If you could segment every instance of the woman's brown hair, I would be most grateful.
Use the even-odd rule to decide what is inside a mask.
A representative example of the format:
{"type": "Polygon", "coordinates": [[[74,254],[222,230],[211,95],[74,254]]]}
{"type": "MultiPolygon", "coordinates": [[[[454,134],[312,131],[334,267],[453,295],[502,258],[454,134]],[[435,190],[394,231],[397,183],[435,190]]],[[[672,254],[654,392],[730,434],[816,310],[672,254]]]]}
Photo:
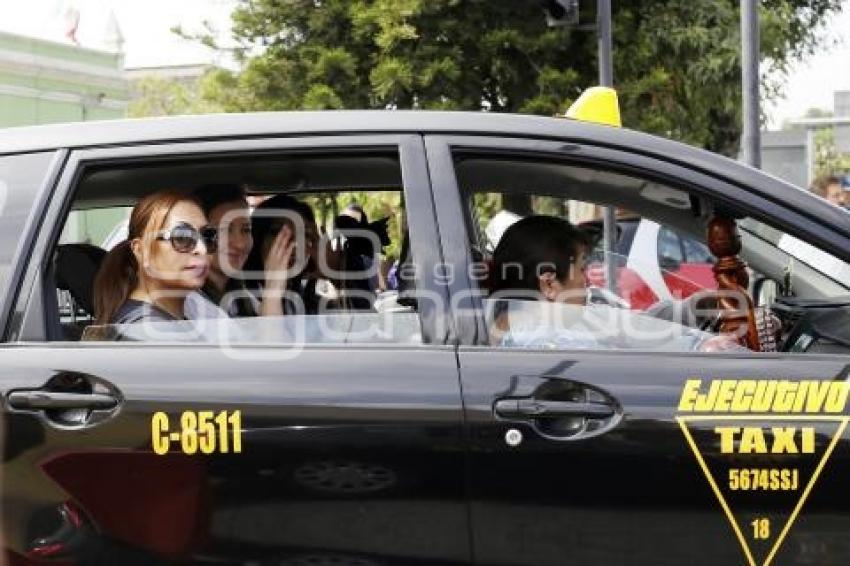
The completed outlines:
{"type": "Polygon", "coordinates": [[[154,234],[162,228],[168,215],[176,204],[186,201],[198,203],[195,198],[175,190],[164,190],[146,196],[135,205],[130,215],[127,238],[107,253],[95,278],[94,285],[94,305],[96,324],[109,324],[116,313],[139,283],[139,266],[131,248],[132,239],[141,238],[145,247],[154,240],[154,234]]]}

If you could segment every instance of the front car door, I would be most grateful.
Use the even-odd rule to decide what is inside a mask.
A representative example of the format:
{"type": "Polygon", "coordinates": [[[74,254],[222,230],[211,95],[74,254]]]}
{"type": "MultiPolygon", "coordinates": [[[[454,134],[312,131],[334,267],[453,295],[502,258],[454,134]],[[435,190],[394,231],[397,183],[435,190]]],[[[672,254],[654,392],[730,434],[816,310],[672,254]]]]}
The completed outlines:
{"type": "Polygon", "coordinates": [[[247,335],[223,333],[212,339],[184,341],[179,332],[131,341],[76,341],[68,330],[86,324],[75,306],[57,312],[57,242],[70,214],[102,206],[127,205],[157,185],[249,180],[271,192],[297,186],[302,191],[339,186],[401,190],[409,215],[406,222],[411,258],[417,273],[430,274],[440,255],[421,137],[397,136],[325,137],[185,143],[73,151],[43,215],[43,228],[22,257],[31,256],[20,276],[18,299],[0,353],[6,434],[3,470],[4,545],[14,559],[69,558],[81,563],[272,561],[278,564],[333,563],[360,564],[461,563],[470,560],[467,514],[463,498],[464,463],[461,401],[455,352],[437,299],[445,290],[425,276],[416,281],[414,304],[382,316],[342,312],[322,316],[328,327],[305,315],[288,317],[289,339],[269,338],[264,332],[277,321],[236,320],[247,335]]]}
{"type": "Polygon", "coordinates": [[[848,313],[848,222],[833,231],[800,214],[699,172],[643,156],[571,142],[463,136],[431,136],[426,141],[446,260],[459,275],[451,291],[462,342],[459,357],[470,449],[470,493],[475,559],[479,564],[839,564],[850,558],[850,549],[841,535],[850,525],[846,490],[850,459],[844,428],[847,422],[846,396],[850,347],[846,335],[834,330],[848,313]],[[597,346],[562,340],[557,332],[541,341],[538,334],[512,347],[490,335],[494,321],[492,252],[499,239],[488,220],[504,209],[519,217],[535,214],[558,215],[578,224],[591,205],[613,205],[699,237],[712,211],[733,210],[745,235],[743,252],[752,267],[781,282],[785,267],[797,295],[776,308],[818,300],[834,326],[831,338],[824,329],[787,342],[785,348],[806,353],[702,352],[677,341],[694,329],[669,323],[678,336],[643,334],[667,323],[664,309],[646,314],[625,304],[588,306],[614,313],[609,325],[597,325],[597,346]],[[806,264],[806,253],[783,255],[792,236],[823,242],[833,254],[820,258],[827,276],[806,264]],[[604,342],[608,331],[625,340],[604,342]],[[631,320],[633,328],[615,327],[631,320]]]}

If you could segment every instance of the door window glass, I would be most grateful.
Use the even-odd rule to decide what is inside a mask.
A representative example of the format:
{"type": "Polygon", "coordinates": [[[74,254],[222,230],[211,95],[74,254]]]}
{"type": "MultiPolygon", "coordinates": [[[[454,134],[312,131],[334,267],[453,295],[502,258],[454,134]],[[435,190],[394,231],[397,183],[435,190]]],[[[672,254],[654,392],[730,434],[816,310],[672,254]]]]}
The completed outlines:
{"type": "Polygon", "coordinates": [[[469,271],[483,276],[473,277],[483,300],[490,345],[515,348],[614,349],[628,348],[671,351],[744,352],[751,349],[850,353],[850,278],[843,276],[847,264],[828,254],[805,251],[789,236],[747,216],[735,221],[743,244],[739,258],[749,277],[748,286],[720,292],[714,269],[717,262],[705,241],[709,222],[716,218],[714,203],[683,188],[664,185],[646,179],[595,168],[523,157],[489,156],[458,151],[455,160],[458,183],[467,208],[471,257],[485,268],[469,271]],[[751,296],[772,298],[754,306],[757,340],[746,337],[747,326],[739,326],[733,335],[725,321],[734,317],[730,304],[744,317],[751,296]],[[612,250],[605,250],[601,242],[603,206],[616,208],[616,237],[612,250]],[[613,264],[614,282],[607,282],[605,260],[613,264]],[[721,301],[722,293],[733,293],[735,303],[721,301]],[[773,296],[764,289],[779,289],[773,296]]]}
{"type": "Polygon", "coordinates": [[[81,182],[55,251],[54,273],[60,338],[67,340],[175,341],[234,344],[421,343],[416,271],[407,223],[398,153],[357,154],[233,159],[210,163],[98,169],[89,173],[81,182]],[[133,207],[150,212],[148,229],[134,225],[133,207]]]}

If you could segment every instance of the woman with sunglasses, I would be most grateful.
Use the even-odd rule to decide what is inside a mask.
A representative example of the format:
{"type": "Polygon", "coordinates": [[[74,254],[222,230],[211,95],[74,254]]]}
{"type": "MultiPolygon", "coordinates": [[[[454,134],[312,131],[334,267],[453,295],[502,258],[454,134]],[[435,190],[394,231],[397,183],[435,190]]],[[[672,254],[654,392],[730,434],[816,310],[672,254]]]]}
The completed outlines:
{"type": "Polygon", "coordinates": [[[95,312],[97,324],[126,324],[147,321],[171,321],[183,319],[185,297],[205,284],[209,268],[209,254],[215,253],[217,244],[216,229],[210,226],[200,205],[195,199],[182,193],[168,190],[148,195],[136,204],[130,216],[127,239],[113,248],[106,256],[96,277],[94,286],[95,312]]]}

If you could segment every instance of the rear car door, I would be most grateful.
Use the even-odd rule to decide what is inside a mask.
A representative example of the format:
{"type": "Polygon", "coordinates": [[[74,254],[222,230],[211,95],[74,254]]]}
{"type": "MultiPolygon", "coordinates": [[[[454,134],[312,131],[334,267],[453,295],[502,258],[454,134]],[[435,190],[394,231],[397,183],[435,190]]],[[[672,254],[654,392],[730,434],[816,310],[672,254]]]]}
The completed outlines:
{"type": "Polygon", "coordinates": [[[289,340],[208,340],[74,341],[63,332],[79,322],[76,309],[57,313],[55,249],[73,201],[85,198],[90,205],[123,203],[121,188],[131,194],[157,184],[149,175],[174,173],[173,184],[190,183],[218,167],[227,177],[227,159],[243,160],[236,167],[253,167],[254,180],[281,170],[303,189],[327,174],[361,189],[371,182],[398,187],[411,214],[406,223],[411,256],[418,273],[433,273],[440,254],[421,137],[376,135],[192,142],[73,151],[47,203],[29,221],[29,237],[17,254],[19,277],[4,303],[10,310],[0,361],[6,437],[2,470],[3,542],[12,560],[64,558],[83,563],[271,561],[277,564],[336,563],[366,564],[463,563],[471,560],[465,502],[461,401],[455,352],[437,298],[446,292],[436,281],[421,276],[415,289],[416,306],[385,317],[341,313],[343,338],[301,332],[289,340]],[[271,156],[274,164],[250,164],[271,156]],[[380,326],[367,340],[370,323],[380,326]],[[360,339],[350,330],[366,329],[360,339]]]}
{"type": "MultiPolygon", "coordinates": [[[[747,211],[761,211],[789,229],[829,242],[846,263],[850,243],[845,235],[818,227],[814,221],[701,173],[643,156],[575,142],[456,136],[428,136],[426,143],[446,260],[459,276],[451,291],[462,345],[459,351],[467,429],[470,440],[470,493],[475,559],[478,564],[838,564],[850,558],[850,548],[840,534],[850,527],[850,508],[843,494],[850,468],[845,429],[847,422],[846,395],[850,350],[827,339],[817,353],[681,352],[663,343],[644,349],[615,349],[561,346],[555,341],[526,348],[507,347],[489,339],[491,304],[486,291],[494,276],[480,216],[510,206],[517,196],[534,213],[571,215],[585,206],[581,201],[618,206],[639,214],[657,210],[641,198],[649,180],[691,192],[704,204],[720,198],[747,211]],[[830,406],[789,393],[785,403],[754,407],[751,392],[774,388],[798,392],[811,386],[837,396],[830,406]],[[716,396],[720,389],[739,396],[737,405],[716,396]]],[[[826,281],[837,299],[828,307],[840,315],[847,281],[826,281]]],[[[659,207],[657,221],[675,217],[675,209],[659,207]]],[[[680,200],[682,210],[696,213],[687,198],[680,200]]],[[[653,184],[651,194],[668,194],[653,184]]],[[[797,285],[806,284],[801,270],[797,285]]]]}

